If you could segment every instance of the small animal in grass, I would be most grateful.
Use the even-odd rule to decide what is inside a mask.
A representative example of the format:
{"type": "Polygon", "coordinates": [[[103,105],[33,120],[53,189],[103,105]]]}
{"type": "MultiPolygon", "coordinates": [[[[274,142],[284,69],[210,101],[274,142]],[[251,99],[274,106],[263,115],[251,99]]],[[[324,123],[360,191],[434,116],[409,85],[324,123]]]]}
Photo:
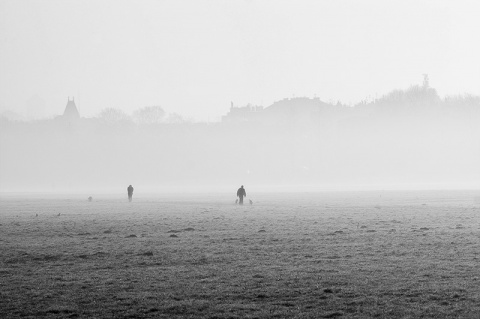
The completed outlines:
{"type": "Polygon", "coordinates": [[[60,216],[62,214],[60,213],[59,212],[57,216],[60,216]]]}
{"type": "Polygon", "coordinates": [[[36,213],[36,217],[38,217],[38,213],[36,213]]]}
{"type": "Polygon", "coordinates": [[[89,198],[88,196],[88,201],[91,202],[92,202],[93,198],[90,196],[89,198]]]}
{"type": "Polygon", "coordinates": [[[249,200],[250,205],[253,205],[253,201],[251,200],[249,200]]]}
{"type": "Polygon", "coordinates": [[[238,204],[238,199],[236,199],[235,202],[235,204],[238,204]]]}

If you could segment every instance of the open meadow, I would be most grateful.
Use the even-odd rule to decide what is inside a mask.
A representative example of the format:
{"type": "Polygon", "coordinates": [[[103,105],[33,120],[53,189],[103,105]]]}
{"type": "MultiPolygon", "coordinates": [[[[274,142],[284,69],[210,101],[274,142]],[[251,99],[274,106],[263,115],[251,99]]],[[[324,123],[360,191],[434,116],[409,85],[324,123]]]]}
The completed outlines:
{"type": "Polygon", "coordinates": [[[373,318],[480,318],[480,208],[479,191],[422,192],[355,192],[288,194],[256,194],[251,205],[237,206],[232,195],[137,197],[130,204],[125,196],[109,197],[96,196],[89,203],[86,196],[50,196],[2,195],[0,202],[0,317],[5,318],[373,318]]]}

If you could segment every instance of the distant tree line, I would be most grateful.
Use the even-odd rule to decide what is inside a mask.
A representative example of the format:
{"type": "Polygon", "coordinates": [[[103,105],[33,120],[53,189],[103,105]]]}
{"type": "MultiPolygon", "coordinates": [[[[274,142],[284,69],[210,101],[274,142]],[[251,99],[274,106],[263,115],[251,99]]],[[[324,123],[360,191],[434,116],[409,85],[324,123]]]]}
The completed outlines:
{"type": "Polygon", "coordinates": [[[167,114],[161,106],[147,106],[142,108],[141,108],[134,111],[131,116],[124,112],[120,109],[116,108],[105,108],[99,113],[98,118],[107,124],[126,123],[134,123],[140,125],[151,125],[165,123],[184,123],[189,121],[177,113],[171,113],[167,114]]]}
{"type": "MultiPolygon", "coordinates": [[[[327,106],[338,113],[348,113],[348,111],[356,111],[358,115],[365,111],[368,113],[386,114],[409,113],[414,116],[420,113],[440,111],[448,110],[453,112],[458,111],[461,113],[471,113],[476,114],[480,113],[480,96],[476,96],[471,94],[463,94],[448,96],[442,98],[438,95],[437,90],[429,86],[428,76],[425,75],[424,81],[422,85],[413,85],[405,89],[396,89],[378,98],[372,98],[363,100],[357,103],[352,106],[348,106],[340,101],[336,102],[325,102],[318,100],[322,106],[327,106]]],[[[176,113],[168,113],[160,106],[154,106],[147,106],[137,109],[130,115],[118,108],[112,107],[105,108],[99,112],[97,116],[90,119],[99,119],[103,124],[112,125],[117,124],[126,125],[130,124],[143,125],[172,124],[183,124],[190,123],[193,121],[176,113]]],[[[0,122],[25,122],[27,118],[11,111],[0,112],[0,122]]],[[[257,107],[255,113],[260,113],[271,108],[257,107]]],[[[292,102],[298,99],[293,99],[291,104],[295,109],[301,101],[292,102]]],[[[249,107],[239,108],[233,108],[233,111],[243,111],[249,107]]],[[[289,113],[285,116],[291,117],[289,113]]]]}

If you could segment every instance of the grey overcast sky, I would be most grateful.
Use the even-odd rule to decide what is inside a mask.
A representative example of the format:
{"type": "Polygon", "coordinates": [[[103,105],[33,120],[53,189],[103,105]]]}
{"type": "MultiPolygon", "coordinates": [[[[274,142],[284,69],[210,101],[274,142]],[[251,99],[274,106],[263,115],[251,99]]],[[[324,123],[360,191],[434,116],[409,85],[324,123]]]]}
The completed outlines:
{"type": "Polygon", "coordinates": [[[442,95],[469,93],[480,95],[480,42],[478,38],[480,6],[479,1],[409,0],[263,1],[159,1],[75,1],[69,0],[51,1],[0,0],[0,109],[24,113],[28,101],[33,98],[44,102],[43,115],[50,116],[62,113],[68,96],[74,96],[83,117],[95,116],[105,107],[119,108],[128,113],[143,106],[160,105],[168,112],[174,112],[199,120],[215,120],[228,111],[231,101],[238,105],[252,103],[266,106],[284,97],[305,96],[349,103],[421,82],[423,73],[429,74],[431,84],[442,95]]]}

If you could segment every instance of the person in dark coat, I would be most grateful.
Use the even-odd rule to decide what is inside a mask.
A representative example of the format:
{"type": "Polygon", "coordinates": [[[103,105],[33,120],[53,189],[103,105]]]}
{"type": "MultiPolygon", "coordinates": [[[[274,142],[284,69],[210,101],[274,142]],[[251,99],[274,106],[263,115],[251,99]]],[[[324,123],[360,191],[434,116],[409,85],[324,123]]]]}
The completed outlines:
{"type": "Polygon", "coordinates": [[[127,189],[128,197],[128,198],[131,203],[133,194],[134,188],[131,186],[133,185],[129,185],[127,189]]]}
{"type": "Polygon", "coordinates": [[[246,192],[243,185],[237,190],[237,197],[239,197],[239,204],[242,205],[243,205],[243,197],[246,197],[246,192]]]}

